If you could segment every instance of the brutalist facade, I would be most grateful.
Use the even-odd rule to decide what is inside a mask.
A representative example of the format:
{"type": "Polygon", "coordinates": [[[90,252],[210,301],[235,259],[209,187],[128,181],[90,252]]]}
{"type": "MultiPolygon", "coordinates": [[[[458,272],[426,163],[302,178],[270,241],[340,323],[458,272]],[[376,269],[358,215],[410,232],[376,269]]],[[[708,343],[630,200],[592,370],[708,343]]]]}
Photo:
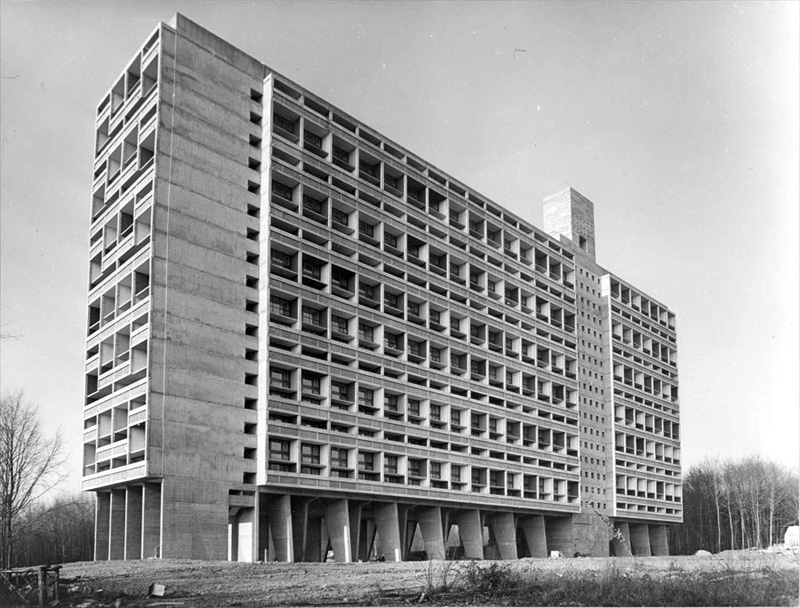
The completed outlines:
{"type": "Polygon", "coordinates": [[[667,525],[682,521],[675,318],[665,306],[596,264],[593,204],[571,188],[546,200],[543,231],[179,14],[155,30],[98,106],[90,246],[83,488],[97,493],[96,559],[133,559],[153,556],[213,559],[301,561],[459,557],[483,558],[586,554],[665,554],[667,525]]]}

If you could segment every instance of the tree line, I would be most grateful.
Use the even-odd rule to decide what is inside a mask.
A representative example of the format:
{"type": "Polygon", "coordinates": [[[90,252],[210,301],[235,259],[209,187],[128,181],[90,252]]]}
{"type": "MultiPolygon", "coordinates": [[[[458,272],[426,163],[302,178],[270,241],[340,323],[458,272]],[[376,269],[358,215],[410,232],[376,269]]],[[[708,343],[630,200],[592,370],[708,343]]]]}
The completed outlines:
{"type": "Polygon", "coordinates": [[[0,398],[0,567],[5,568],[30,565],[92,559],[94,499],[90,496],[81,494],[52,498],[49,493],[66,477],[66,463],[59,432],[50,438],[43,433],[36,407],[25,399],[22,392],[7,392],[0,398]]]}
{"type": "Polygon", "coordinates": [[[690,468],[683,478],[683,524],[670,528],[670,554],[691,554],[700,549],[717,552],[729,549],[765,548],[782,542],[786,527],[798,522],[799,497],[798,472],[757,456],[749,456],[736,460],[707,460],[690,468]]]}

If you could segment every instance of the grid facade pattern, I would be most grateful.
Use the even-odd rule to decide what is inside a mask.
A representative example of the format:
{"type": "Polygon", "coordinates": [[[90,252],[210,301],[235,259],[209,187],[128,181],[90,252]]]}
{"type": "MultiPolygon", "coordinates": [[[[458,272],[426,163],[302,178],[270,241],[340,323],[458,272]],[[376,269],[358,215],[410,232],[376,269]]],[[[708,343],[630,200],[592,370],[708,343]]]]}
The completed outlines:
{"type": "Polygon", "coordinates": [[[320,486],[322,477],[336,477],[338,486],[355,490],[518,505],[541,501],[554,508],[578,504],[577,349],[575,315],[575,268],[572,254],[549,237],[312,96],[273,76],[270,185],[269,366],[269,440],[281,457],[269,458],[267,484],[320,486]]]}
{"type": "Polygon", "coordinates": [[[547,201],[544,232],[339,109],[179,15],[149,38],[98,106],[90,239],[83,488],[97,492],[97,559],[161,556],[220,558],[238,559],[323,560],[329,546],[337,559],[369,559],[378,550],[405,560],[421,536],[428,555],[444,554],[450,528],[458,526],[462,551],[469,557],[546,555],[549,550],[607,552],[609,521],[631,534],[630,552],[666,552],[666,523],[681,521],[679,410],[674,313],[596,264],[592,203],[571,189],[547,201]]]}

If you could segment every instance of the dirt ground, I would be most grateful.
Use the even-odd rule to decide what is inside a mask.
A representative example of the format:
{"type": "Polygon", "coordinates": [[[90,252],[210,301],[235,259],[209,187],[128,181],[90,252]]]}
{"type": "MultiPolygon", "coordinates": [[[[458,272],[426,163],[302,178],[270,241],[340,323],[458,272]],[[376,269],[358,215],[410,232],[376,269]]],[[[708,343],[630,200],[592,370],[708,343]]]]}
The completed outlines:
{"type": "MultiPolygon", "coordinates": [[[[151,561],[82,562],[65,564],[62,570],[62,606],[90,608],[110,607],[121,608],[198,606],[202,608],[263,606],[402,605],[417,601],[431,584],[441,584],[444,576],[451,582],[467,566],[464,562],[351,563],[297,564],[272,563],[250,564],[167,559],[151,561]],[[163,584],[166,592],[160,597],[147,597],[151,583],[163,584]]],[[[523,559],[501,563],[522,572],[545,571],[555,574],[574,570],[603,572],[611,568],[637,576],[672,577],[699,569],[724,572],[732,568],[755,571],[763,567],[798,572],[798,557],[752,551],[728,552],[717,555],[701,557],[683,556],[636,558],[591,558],[523,559]]],[[[488,566],[491,562],[479,562],[488,566]]]]}

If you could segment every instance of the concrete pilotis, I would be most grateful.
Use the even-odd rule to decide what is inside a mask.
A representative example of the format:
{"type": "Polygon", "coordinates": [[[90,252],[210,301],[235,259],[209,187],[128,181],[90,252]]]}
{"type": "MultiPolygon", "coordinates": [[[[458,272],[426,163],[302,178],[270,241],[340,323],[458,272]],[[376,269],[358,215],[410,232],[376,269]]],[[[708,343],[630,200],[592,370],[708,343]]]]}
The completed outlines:
{"type": "Polygon", "coordinates": [[[348,511],[350,542],[350,555],[352,561],[357,561],[359,557],[358,553],[360,544],[359,540],[361,531],[361,516],[362,504],[354,501],[348,501],[348,511]]]}
{"type": "Polygon", "coordinates": [[[624,557],[628,557],[633,555],[629,527],[627,523],[623,522],[619,522],[614,525],[615,536],[611,539],[611,545],[615,556],[624,557]]]}
{"type": "Polygon", "coordinates": [[[660,556],[669,555],[668,541],[667,536],[667,529],[665,525],[649,525],[649,532],[651,551],[653,556],[660,556]]]}
{"type": "Polygon", "coordinates": [[[307,561],[305,556],[306,538],[308,527],[308,500],[302,497],[291,497],[291,519],[293,546],[293,561],[307,561]]]}
{"type": "Polygon", "coordinates": [[[532,557],[547,557],[548,555],[544,516],[538,515],[533,516],[528,516],[521,518],[520,525],[523,531],[528,547],[530,553],[532,557]]]}
{"type": "Polygon", "coordinates": [[[95,546],[94,557],[95,561],[109,560],[109,536],[110,514],[110,502],[111,500],[109,492],[97,492],[96,498],[95,536],[95,546]]]}
{"type": "Polygon", "coordinates": [[[267,515],[269,528],[274,548],[274,553],[276,561],[289,562],[294,562],[294,550],[291,507],[291,500],[289,495],[282,495],[278,496],[269,496],[267,503],[267,515]]]}
{"type": "Polygon", "coordinates": [[[238,536],[237,561],[244,562],[250,562],[254,561],[253,553],[254,549],[253,540],[255,516],[254,509],[250,508],[240,509],[238,516],[238,536]]]}
{"type": "Polygon", "coordinates": [[[325,519],[326,525],[334,555],[335,562],[341,562],[348,563],[352,561],[351,535],[349,530],[350,524],[350,519],[347,499],[341,499],[333,502],[326,506],[325,511],[325,519]]]}
{"type": "Polygon", "coordinates": [[[314,562],[319,562],[324,560],[324,554],[327,544],[327,536],[325,536],[325,543],[323,546],[323,529],[322,518],[318,517],[314,518],[308,517],[308,526],[305,538],[305,546],[303,556],[303,561],[314,562]]]}
{"type": "Polygon", "coordinates": [[[161,484],[147,483],[143,485],[142,505],[143,503],[142,532],[142,558],[155,557],[161,557],[161,484]]]}
{"type": "Polygon", "coordinates": [[[630,524],[629,526],[631,538],[631,550],[635,556],[651,556],[650,538],[647,524],[630,524]]]}
{"type": "Polygon", "coordinates": [[[142,538],[143,490],[141,486],[129,486],[127,490],[125,520],[125,540],[124,559],[140,559],[142,556],[142,538]]]}
{"type": "Polygon", "coordinates": [[[517,559],[518,555],[517,550],[515,519],[513,513],[498,513],[489,517],[489,525],[493,532],[501,559],[517,559]]]}
{"type": "Polygon", "coordinates": [[[454,514],[452,519],[459,528],[459,534],[465,550],[465,557],[469,559],[483,559],[484,555],[483,544],[483,533],[480,514],[478,510],[469,510],[467,511],[460,511],[454,514]]]}
{"type": "Polygon", "coordinates": [[[559,518],[551,518],[546,520],[545,527],[548,551],[560,551],[566,556],[572,557],[574,550],[574,544],[572,520],[571,517],[563,517],[559,518]]]}
{"type": "Polygon", "coordinates": [[[373,510],[375,522],[377,528],[378,540],[377,555],[383,557],[387,561],[393,561],[397,562],[402,561],[402,544],[398,508],[397,503],[379,503],[373,506],[373,510]]]}
{"type": "Polygon", "coordinates": [[[125,513],[126,491],[123,489],[116,489],[111,491],[110,521],[109,528],[109,559],[113,560],[125,558],[125,513]]]}
{"type": "Polygon", "coordinates": [[[419,510],[417,514],[419,524],[423,539],[425,549],[428,559],[443,559],[446,557],[443,530],[441,508],[437,506],[419,510]]]}

